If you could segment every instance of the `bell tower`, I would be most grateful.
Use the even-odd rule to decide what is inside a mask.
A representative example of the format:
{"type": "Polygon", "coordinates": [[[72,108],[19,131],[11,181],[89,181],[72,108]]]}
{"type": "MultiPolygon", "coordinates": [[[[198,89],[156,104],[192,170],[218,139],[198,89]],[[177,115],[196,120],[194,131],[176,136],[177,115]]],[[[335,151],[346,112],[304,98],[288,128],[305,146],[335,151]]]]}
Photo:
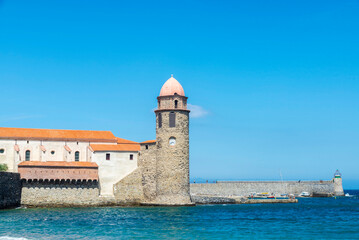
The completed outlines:
{"type": "Polygon", "coordinates": [[[158,107],[155,111],[156,117],[156,146],[157,150],[156,163],[156,204],[165,205],[191,205],[189,177],[189,111],[187,108],[187,98],[181,85],[172,75],[163,86],[158,97],[158,107]]]}

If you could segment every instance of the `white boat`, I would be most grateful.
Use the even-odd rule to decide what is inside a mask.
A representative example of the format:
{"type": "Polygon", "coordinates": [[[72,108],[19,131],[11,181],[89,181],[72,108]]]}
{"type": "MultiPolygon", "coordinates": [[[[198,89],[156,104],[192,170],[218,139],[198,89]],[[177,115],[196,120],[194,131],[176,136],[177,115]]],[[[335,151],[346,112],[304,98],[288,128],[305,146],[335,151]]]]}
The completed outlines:
{"type": "Polygon", "coordinates": [[[353,197],[355,195],[349,195],[351,194],[347,193],[346,192],[345,197],[353,197]]]}
{"type": "Polygon", "coordinates": [[[308,192],[301,192],[303,193],[299,194],[299,197],[310,197],[310,193],[308,192]]]}

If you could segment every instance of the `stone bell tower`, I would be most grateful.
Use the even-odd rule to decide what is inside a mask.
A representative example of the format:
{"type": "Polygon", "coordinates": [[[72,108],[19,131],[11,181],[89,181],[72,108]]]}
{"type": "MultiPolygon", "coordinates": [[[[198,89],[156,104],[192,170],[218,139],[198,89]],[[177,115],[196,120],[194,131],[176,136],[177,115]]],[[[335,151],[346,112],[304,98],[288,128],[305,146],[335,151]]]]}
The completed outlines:
{"type": "Polygon", "coordinates": [[[181,85],[172,75],[163,86],[158,97],[158,108],[155,112],[156,116],[156,148],[157,153],[156,160],[156,204],[165,205],[188,205],[192,204],[190,197],[189,170],[189,111],[187,108],[187,98],[181,85]]]}

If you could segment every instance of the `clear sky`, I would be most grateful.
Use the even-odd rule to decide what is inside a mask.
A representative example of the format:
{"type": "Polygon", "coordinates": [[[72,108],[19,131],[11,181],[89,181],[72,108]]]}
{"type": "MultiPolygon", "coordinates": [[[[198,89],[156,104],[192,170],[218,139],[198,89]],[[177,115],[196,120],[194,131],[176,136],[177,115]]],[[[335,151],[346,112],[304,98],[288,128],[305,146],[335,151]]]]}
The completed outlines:
{"type": "Polygon", "coordinates": [[[10,127],[101,130],[109,130],[119,137],[140,141],[155,139],[155,116],[153,112],[161,86],[172,74],[182,85],[193,109],[190,126],[190,165],[192,178],[217,179],[280,179],[280,172],[284,179],[331,179],[337,168],[343,173],[344,188],[359,188],[359,0],[331,1],[204,1],[186,0],[176,1],[30,0],[0,0],[0,126],[10,127]]]}

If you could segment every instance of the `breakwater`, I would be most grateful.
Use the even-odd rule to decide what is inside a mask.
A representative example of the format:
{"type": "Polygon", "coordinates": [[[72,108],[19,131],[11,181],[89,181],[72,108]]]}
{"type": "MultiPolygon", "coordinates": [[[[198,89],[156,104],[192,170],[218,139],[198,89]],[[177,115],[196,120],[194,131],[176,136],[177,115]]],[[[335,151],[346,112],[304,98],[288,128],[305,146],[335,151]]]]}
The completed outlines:
{"type": "Polygon", "coordinates": [[[12,208],[20,206],[21,196],[21,185],[20,174],[16,173],[2,172],[0,172],[0,209],[11,208],[12,208]]]}
{"type": "Polygon", "coordinates": [[[262,204],[287,203],[298,203],[298,199],[277,199],[273,198],[269,199],[251,199],[244,197],[218,197],[212,196],[196,195],[192,195],[191,198],[194,203],[199,205],[214,204],[257,204],[261,203],[262,204]]]}
{"type": "Polygon", "coordinates": [[[341,178],[339,179],[334,178],[333,180],[325,181],[219,181],[215,183],[193,183],[190,185],[191,195],[194,196],[198,195],[222,197],[239,196],[248,196],[253,193],[261,193],[265,192],[277,194],[291,194],[298,195],[302,192],[309,192],[313,196],[317,195],[324,196],[344,195],[341,183],[341,178]]]}

